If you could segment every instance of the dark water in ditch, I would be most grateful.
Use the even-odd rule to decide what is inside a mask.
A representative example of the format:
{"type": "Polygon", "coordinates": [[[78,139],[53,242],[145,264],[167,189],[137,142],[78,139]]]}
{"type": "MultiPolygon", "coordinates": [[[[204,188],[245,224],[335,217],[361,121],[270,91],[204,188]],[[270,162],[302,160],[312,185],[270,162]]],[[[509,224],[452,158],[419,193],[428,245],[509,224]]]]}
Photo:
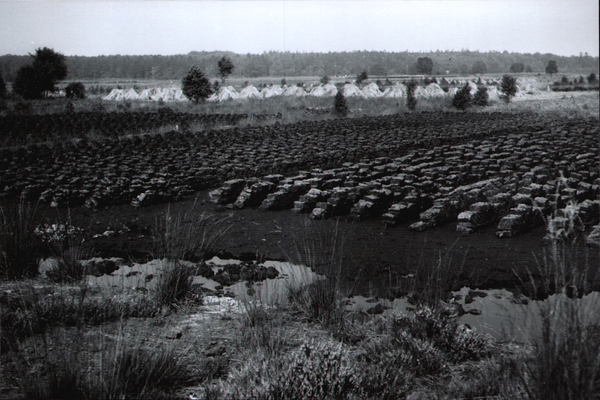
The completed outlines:
{"type": "MultiPolygon", "coordinates": [[[[467,313],[460,317],[459,322],[468,325],[479,332],[488,334],[497,339],[524,342],[540,334],[542,323],[541,315],[543,311],[550,312],[553,331],[558,331],[574,317],[578,318],[586,324],[600,324],[600,292],[593,292],[579,299],[569,299],[563,294],[552,295],[543,301],[534,301],[521,296],[517,297],[510,291],[503,289],[475,291],[463,286],[461,290],[454,292],[455,297],[467,313]]],[[[289,288],[307,285],[325,277],[315,273],[305,266],[277,261],[266,261],[259,265],[275,268],[279,273],[278,278],[255,282],[251,285],[243,281],[220,289],[233,297],[232,303],[242,304],[254,301],[267,306],[286,303],[289,288]]],[[[88,285],[98,286],[104,290],[141,289],[151,290],[156,286],[157,278],[166,264],[166,260],[153,260],[144,264],[122,265],[110,275],[85,277],[88,285]]],[[[346,309],[359,313],[371,314],[375,313],[387,316],[397,313],[407,313],[411,306],[405,297],[392,300],[371,296],[353,296],[346,299],[346,309]]],[[[242,263],[238,260],[223,260],[215,257],[206,263],[215,273],[225,265],[242,263]]],[[[219,289],[219,282],[196,275],[193,282],[213,291],[219,289]]]]}

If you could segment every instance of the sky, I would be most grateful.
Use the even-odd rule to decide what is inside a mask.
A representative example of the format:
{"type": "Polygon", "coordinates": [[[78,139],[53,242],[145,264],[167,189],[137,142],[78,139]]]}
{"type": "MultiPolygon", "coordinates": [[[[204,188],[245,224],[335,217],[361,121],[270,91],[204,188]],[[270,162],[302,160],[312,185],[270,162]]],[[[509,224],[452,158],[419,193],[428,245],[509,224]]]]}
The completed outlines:
{"type": "Polygon", "coordinates": [[[583,53],[599,56],[599,0],[442,0],[434,1],[416,0],[376,1],[372,0],[302,1],[279,0],[263,1],[252,0],[240,1],[110,1],[88,0],[56,1],[0,0],[0,54],[26,55],[41,47],[48,47],[68,56],[186,54],[192,51],[227,51],[258,54],[270,51],[315,52],[359,51],[424,52],[440,50],[503,51],[525,53],[550,53],[567,56],[583,53]]]}

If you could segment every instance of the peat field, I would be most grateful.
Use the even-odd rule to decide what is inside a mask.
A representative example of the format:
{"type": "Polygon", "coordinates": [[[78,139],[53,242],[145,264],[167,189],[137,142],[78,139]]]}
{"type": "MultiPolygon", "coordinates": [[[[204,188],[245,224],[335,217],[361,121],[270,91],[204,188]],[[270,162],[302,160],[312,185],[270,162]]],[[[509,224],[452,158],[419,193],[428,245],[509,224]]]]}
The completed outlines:
{"type": "MultiPolygon", "coordinates": [[[[295,251],[294,242],[335,223],[344,240],[342,280],[358,294],[398,288],[412,273],[430,277],[437,266],[460,287],[522,289],[528,275],[538,276],[550,262],[547,222],[550,217],[566,217],[556,223],[552,232],[563,229],[565,241],[576,231],[584,239],[568,246],[567,263],[587,268],[592,285],[600,284],[598,248],[584,242],[598,221],[599,170],[598,119],[559,118],[550,114],[426,112],[255,127],[236,127],[202,132],[174,131],[162,134],[100,135],[94,141],[70,129],[67,140],[0,149],[0,201],[4,204],[15,203],[21,196],[36,203],[49,224],[60,220],[89,231],[94,255],[139,261],[151,259],[156,224],[168,209],[172,213],[214,213],[231,226],[222,242],[226,255],[238,258],[284,259],[295,251]]],[[[177,124],[177,119],[169,115],[169,124],[177,124]]],[[[53,139],[62,136],[58,125],[53,139]]]]}

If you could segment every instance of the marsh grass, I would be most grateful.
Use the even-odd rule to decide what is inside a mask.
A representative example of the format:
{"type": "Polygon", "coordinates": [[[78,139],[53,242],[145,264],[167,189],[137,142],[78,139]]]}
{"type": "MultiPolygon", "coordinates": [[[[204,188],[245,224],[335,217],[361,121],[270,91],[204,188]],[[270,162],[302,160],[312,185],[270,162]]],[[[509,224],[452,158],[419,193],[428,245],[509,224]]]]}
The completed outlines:
{"type": "Polygon", "coordinates": [[[165,309],[148,294],[136,292],[114,294],[91,290],[87,285],[46,285],[30,282],[14,286],[12,290],[4,293],[0,299],[2,323],[2,360],[4,368],[4,377],[27,398],[107,399],[120,398],[178,398],[172,394],[175,388],[195,382],[195,378],[188,364],[190,352],[185,342],[156,342],[152,335],[129,328],[125,335],[125,328],[131,318],[152,318],[163,314],[165,309]]]}
{"type": "Polygon", "coordinates": [[[579,248],[583,233],[574,204],[569,204],[560,213],[556,211],[548,218],[547,227],[550,250],[545,252],[543,265],[538,267],[538,275],[528,272],[528,283],[536,297],[545,299],[539,306],[539,325],[531,335],[529,343],[529,351],[511,359],[511,367],[528,399],[600,399],[600,320],[598,312],[600,308],[600,300],[596,293],[590,293],[598,276],[597,268],[577,264],[576,254],[579,248]],[[555,222],[560,218],[560,225],[555,222]]]}
{"type": "Polygon", "coordinates": [[[43,256],[44,246],[41,239],[34,233],[40,219],[36,206],[26,202],[22,197],[17,204],[0,207],[0,276],[6,279],[13,280],[25,278],[32,278],[38,274],[39,259],[43,256]]]}
{"type": "Polygon", "coordinates": [[[48,254],[55,260],[51,269],[45,271],[45,275],[51,282],[58,283],[75,283],[83,280],[87,272],[82,260],[90,258],[93,254],[91,229],[91,225],[84,229],[73,226],[69,208],[65,217],[57,214],[56,223],[48,224],[38,225],[35,231],[36,235],[40,237],[47,249],[48,254]]]}
{"type": "Polygon", "coordinates": [[[344,294],[341,287],[341,277],[344,255],[345,235],[341,230],[339,222],[315,223],[307,218],[297,231],[293,233],[293,251],[285,255],[291,263],[304,265],[317,274],[324,275],[326,279],[318,280],[306,286],[291,285],[288,290],[288,299],[303,315],[308,321],[317,321],[332,328],[343,330],[345,318],[345,307],[343,303],[344,294]]]}
{"type": "Polygon", "coordinates": [[[103,294],[96,292],[86,284],[70,285],[45,285],[41,286],[30,281],[17,284],[11,288],[10,292],[3,292],[0,298],[0,302],[2,329],[2,349],[8,349],[23,339],[38,334],[42,334],[53,327],[68,326],[98,326],[103,324],[133,317],[153,317],[160,313],[160,305],[147,295],[143,294],[130,294],[129,297],[124,296],[103,294]]]}
{"type": "Polygon", "coordinates": [[[174,213],[169,204],[162,218],[157,218],[153,232],[153,254],[155,258],[166,258],[170,260],[185,260],[195,262],[200,261],[211,255],[215,254],[223,249],[221,239],[232,226],[227,224],[228,217],[218,218],[205,212],[199,213],[194,212],[195,201],[188,211],[174,213]]]}
{"type": "Polygon", "coordinates": [[[166,260],[165,261],[156,286],[153,292],[156,300],[158,304],[173,308],[178,308],[186,303],[202,304],[202,292],[194,291],[193,284],[193,279],[197,274],[198,269],[196,265],[189,265],[180,261],[166,260]]]}
{"type": "Polygon", "coordinates": [[[182,398],[173,394],[179,388],[197,382],[182,353],[186,351],[185,346],[171,343],[151,345],[143,339],[138,344],[127,344],[122,328],[118,328],[117,338],[93,344],[86,342],[86,336],[82,330],[65,330],[46,333],[22,347],[20,352],[13,355],[17,371],[21,368],[17,382],[26,398],[53,399],[105,399],[128,398],[136,399],[147,398],[182,398]]]}
{"type": "Polygon", "coordinates": [[[406,276],[399,280],[399,284],[395,289],[396,292],[407,293],[409,302],[414,305],[421,306],[423,305],[434,308],[438,308],[441,303],[449,301],[452,296],[452,292],[460,290],[461,284],[472,279],[471,273],[465,269],[465,261],[468,256],[469,249],[467,248],[462,255],[461,259],[457,261],[454,250],[460,239],[459,237],[446,251],[437,253],[437,255],[427,255],[422,252],[415,264],[413,268],[414,272],[406,276]]]}
{"type": "Polygon", "coordinates": [[[597,312],[600,307],[598,299],[589,301],[585,304],[581,299],[572,299],[563,294],[556,295],[553,301],[545,302],[540,308],[541,326],[537,335],[531,340],[529,352],[513,358],[511,366],[519,378],[519,382],[526,393],[528,399],[598,399],[600,390],[600,323],[597,312]]]}

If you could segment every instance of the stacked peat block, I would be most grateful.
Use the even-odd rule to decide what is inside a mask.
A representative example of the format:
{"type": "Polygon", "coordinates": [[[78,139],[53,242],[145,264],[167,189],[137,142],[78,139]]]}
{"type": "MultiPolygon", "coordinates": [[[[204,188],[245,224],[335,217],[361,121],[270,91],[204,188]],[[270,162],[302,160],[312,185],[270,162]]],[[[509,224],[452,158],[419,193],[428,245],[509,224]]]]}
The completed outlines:
{"type": "Polygon", "coordinates": [[[461,233],[471,233],[480,228],[490,225],[498,218],[494,208],[490,202],[478,202],[470,205],[469,211],[464,211],[459,214],[457,218],[458,222],[456,230],[461,233]]]}
{"type": "Polygon", "coordinates": [[[355,188],[340,187],[336,187],[331,190],[331,196],[327,199],[327,203],[331,205],[331,215],[336,216],[345,215],[349,213],[352,208],[353,204],[354,193],[358,192],[355,188]]]}
{"type": "Polygon", "coordinates": [[[406,222],[418,218],[421,208],[417,197],[417,201],[413,202],[402,201],[394,204],[382,215],[383,224],[387,226],[397,226],[398,224],[406,222]]]}
{"type": "Polygon", "coordinates": [[[445,198],[434,200],[432,207],[420,213],[420,221],[414,223],[409,226],[409,229],[415,231],[422,231],[436,227],[455,219],[459,214],[461,207],[461,203],[458,199],[445,198]]]}
{"type": "Polygon", "coordinates": [[[294,202],[294,207],[292,211],[298,213],[310,213],[315,207],[318,202],[323,201],[324,197],[324,192],[316,188],[311,188],[307,193],[301,196],[298,200],[294,202]]]}
{"type": "Polygon", "coordinates": [[[541,209],[532,205],[521,202],[515,207],[511,208],[508,215],[504,216],[499,222],[496,234],[499,238],[508,237],[513,237],[528,230],[543,224],[543,214],[541,209]]]}
{"type": "MultiPolygon", "coordinates": [[[[374,217],[381,215],[390,206],[393,199],[393,193],[390,189],[374,188],[367,191],[363,198],[356,202],[350,211],[350,218],[358,221],[374,217]]],[[[377,184],[373,184],[369,186],[381,186],[377,184]]]]}
{"type": "Polygon", "coordinates": [[[234,203],[246,185],[246,181],[243,179],[235,179],[224,182],[220,188],[214,190],[209,193],[209,201],[216,204],[223,205],[227,204],[234,203]]]}
{"type": "MultiPolygon", "coordinates": [[[[491,194],[496,192],[501,183],[501,178],[494,178],[476,182],[471,184],[460,186],[454,189],[444,187],[440,188],[439,197],[434,200],[433,206],[420,214],[420,221],[411,225],[409,229],[419,231],[430,229],[456,219],[463,210],[473,204],[486,200],[486,194],[491,194]]],[[[481,214],[476,215],[469,213],[462,215],[464,222],[471,225],[461,225],[461,232],[471,231],[488,223],[490,218],[494,218],[492,211],[482,206],[477,208],[472,212],[477,212],[481,210],[481,214]],[[472,217],[474,222],[470,222],[472,217]]]]}
{"type": "Polygon", "coordinates": [[[269,193],[273,192],[276,189],[277,185],[270,181],[260,181],[251,184],[250,186],[246,186],[239,195],[234,203],[234,207],[241,209],[247,207],[257,207],[265,200],[269,193]]]}
{"type": "Polygon", "coordinates": [[[268,194],[267,198],[263,201],[259,207],[260,210],[265,211],[274,211],[292,208],[294,206],[294,202],[303,194],[307,193],[311,187],[311,183],[306,180],[302,181],[296,181],[293,183],[287,183],[285,180],[281,181],[286,183],[282,183],[278,186],[277,191],[268,194]]]}
{"type": "Polygon", "coordinates": [[[588,235],[586,239],[586,243],[588,246],[595,247],[600,247],[600,224],[598,224],[593,227],[591,231],[588,235]]]}

